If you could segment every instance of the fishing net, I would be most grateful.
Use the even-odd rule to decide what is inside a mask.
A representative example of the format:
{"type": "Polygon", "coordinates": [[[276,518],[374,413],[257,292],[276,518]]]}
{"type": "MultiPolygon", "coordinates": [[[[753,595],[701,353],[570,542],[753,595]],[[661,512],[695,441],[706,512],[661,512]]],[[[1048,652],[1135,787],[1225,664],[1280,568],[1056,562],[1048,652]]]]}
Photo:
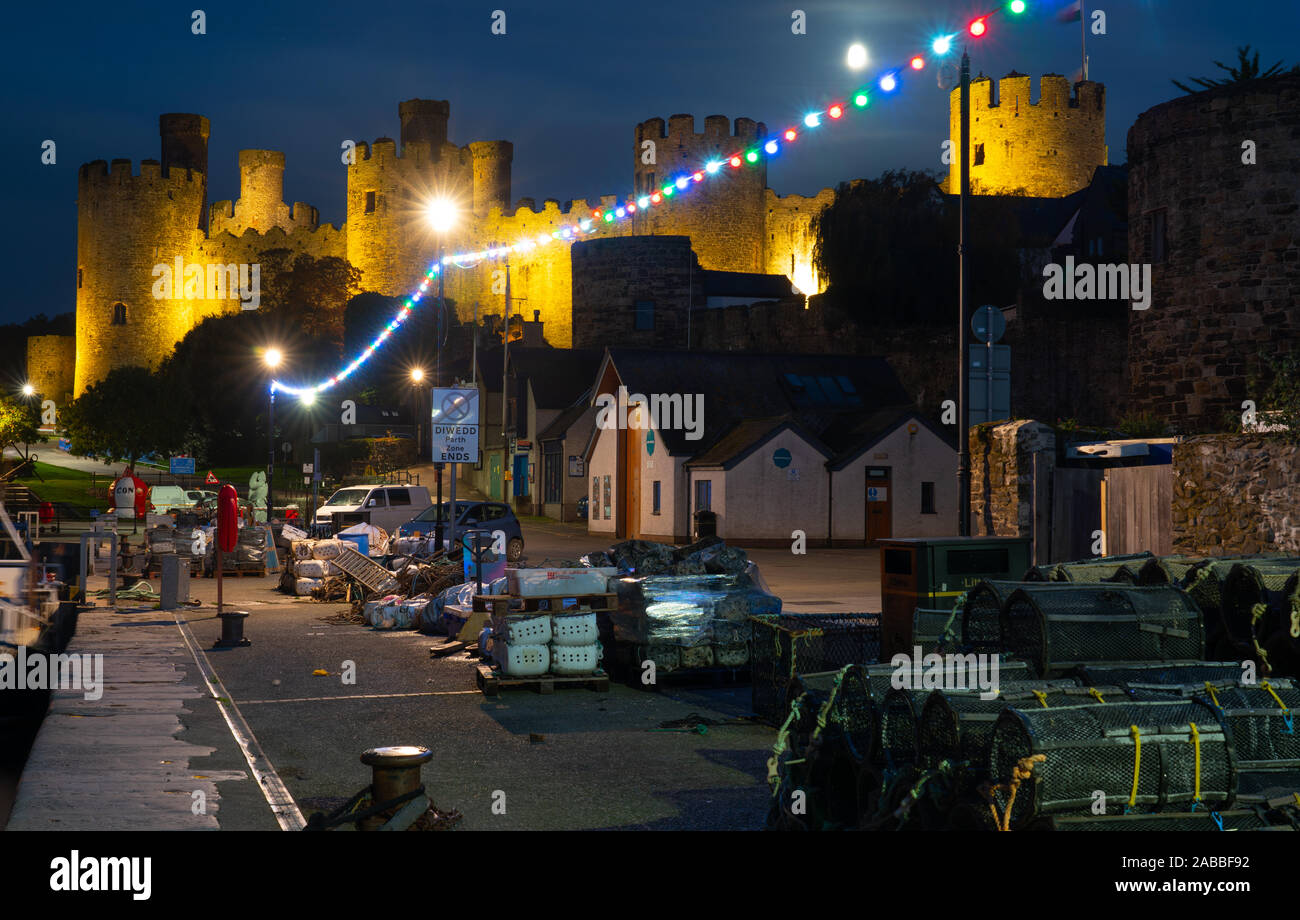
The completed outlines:
{"type": "Polygon", "coordinates": [[[951,651],[955,651],[960,641],[961,611],[960,605],[950,610],[933,610],[917,608],[913,620],[913,644],[920,647],[924,653],[951,651]]]}
{"type": "Polygon", "coordinates": [[[1231,805],[1236,788],[1235,766],[1230,740],[1212,707],[1192,699],[1153,702],[1126,702],[1044,709],[1007,709],[997,718],[990,743],[989,774],[996,782],[1007,783],[1018,765],[1039,754],[1044,759],[1035,764],[1031,778],[1020,785],[1012,804],[1007,788],[992,793],[1001,814],[1010,809],[1009,826],[1020,827],[1037,814],[1086,813],[1100,800],[1109,813],[1149,812],[1166,809],[1191,811],[1193,804],[1216,809],[1231,805]]]}
{"type": "Polygon", "coordinates": [[[1058,582],[1083,583],[1114,583],[1135,584],[1142,567],[1154,557],[1149,551],[1136,554],[1110,556],[1060,563],[1053,567],[1050,580],[1058,582]]]}
{"type": "Polygon", "coordinates": [[[978,652],[999,652],[1003,650],[1000,616],[1005,602],[1023,583],[1019,582],[983,580],[973,587],[957,602],[962,610],[961,643],[964,650],[978,652]]]}
{"type": "Polygon", "coordinates": [[[1001,617],[1005,651],[1028,664],[1031,672],[1038,676],[1057,676],[1083,663],[1095,661],[1149,661],[1204,658],[1204,636],[1200,611],[1182,591],[1172,587],[1024,584],[1007,600],[1001,617]]]}
{"type": "Polygon", "coordinates": [[[1252,810],[1213,812],[1206,808],[1193,812],[1099,816],[1074,816],[1044,815],[1030,822],[1025,830],[1038,831],[1235,831],[1260,830],[1270,827],[1271,823],[1266,817],[1252,810]]]}

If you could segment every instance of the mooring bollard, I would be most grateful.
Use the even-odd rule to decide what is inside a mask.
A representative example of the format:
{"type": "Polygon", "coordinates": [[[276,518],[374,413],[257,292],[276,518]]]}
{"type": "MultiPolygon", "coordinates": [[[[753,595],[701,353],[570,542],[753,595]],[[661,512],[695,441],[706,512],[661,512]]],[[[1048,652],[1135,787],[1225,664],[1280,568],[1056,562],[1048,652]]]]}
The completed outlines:
{"type": "Polygon", "coordinates": [[[224,611],[218,614],[222,623],[222,635],[214,644],[213,648],[226,648],[245,647],[252,644],[243,634],[244,620],[250,615],[246,611],[224,611]]]}
{"type": "MultiPolygon", "coordinates": [[[[421,788],[421,766],[432,759],[432,752],[424,746],[401,745],[369,749],[360,756],[361,762],[372,767],[372,787],[371,802],[384,803],[415,792],[421,788]]],[[[359,831],[377,831],[390,821],[388,816],[381,814],[365,818],[357,823],[359,831]]],[[[406,805],[418,817],[428,806],[427,797],[418,796],[406,805]]]]}

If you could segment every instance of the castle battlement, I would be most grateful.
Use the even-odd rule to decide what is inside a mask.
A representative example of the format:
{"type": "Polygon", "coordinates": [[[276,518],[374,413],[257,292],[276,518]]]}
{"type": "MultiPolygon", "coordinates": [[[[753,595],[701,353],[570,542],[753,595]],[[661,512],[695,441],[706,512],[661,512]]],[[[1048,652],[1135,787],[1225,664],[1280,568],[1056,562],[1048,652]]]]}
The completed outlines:
{"type": "Polygon", "coordinates": [[[676,114],[669,117],[666,124],[663,118],[655,117],[638,124],[636,131],[638,141],[648,139],[690,139],[694,141],[706,139],[720,140],[733,139],[742,143],[749,143],[766,136],[766,126],[749,118],[735,118],[734,123],[725,115],[711,115],[704,118],[704,132],[695,132],[696,117],[691,114],[676,114]]]}
{"type": "MultiPolygon", "coordinates": [[[[1067,78],[1058,74],[1044,74],[1039,79],[1038,101],[1032,101],[1033,80],[1030,76],[1013,71],[999,80],[994,95],[994,81],[985,75],[971,81],[971,105],[972,119],[981,113],[1016,113],[1057,116],[1084,113],[1103,115],[1105,106],[1104,85],[1091,81],[1082,81],[1072,88],[1067,78]]],[[[951,92],[956,105],[960,104],[960,88],[951,92]]]]}
{"type": "Polygon", "coordinates": [[[92,192],[98,189],[105,189],[112,193],[125,189],[127,194],[151,188],[162,190],[184,189],[201,191],[202,175],[188,169],[172,169],[168,175],[164,175],[160,161],[152,159],[141,160],[138,173],[133,170],[133,161],[125,158],[115,158],[111,164],[101,159],[82,164],[78,171],[79,193],[92,192]]]}

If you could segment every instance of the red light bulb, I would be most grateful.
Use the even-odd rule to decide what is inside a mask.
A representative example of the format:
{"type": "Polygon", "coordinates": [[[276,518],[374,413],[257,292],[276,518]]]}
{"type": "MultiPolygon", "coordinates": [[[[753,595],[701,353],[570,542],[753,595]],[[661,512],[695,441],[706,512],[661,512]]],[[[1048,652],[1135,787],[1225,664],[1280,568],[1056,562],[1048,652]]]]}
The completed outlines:
{"type": "Polygon", "coordinates": [[[910,66],[915,70],[921,70],[924,66],[924,59],[919,55],[911,58],[910,66]]]}
{"type": "Polygon", "coordinates": [[[983,18],[974,21],[970,24],[969,31],[972,36],[979,37],[985,34],[987,26],[983,18]]]}
{"type": "Polygon", "coordinates": [[[787,142],[791,142],[795,140],[797,136],[796,130],[792,129],[788,129],[784,134],[785,139],[787,142]]]}
{"type": "Polygon", "coordinates": [[[739,167],[742,162],[741,158],[738,156],[732,156],[729,162],[732,167],[739,167]]]}

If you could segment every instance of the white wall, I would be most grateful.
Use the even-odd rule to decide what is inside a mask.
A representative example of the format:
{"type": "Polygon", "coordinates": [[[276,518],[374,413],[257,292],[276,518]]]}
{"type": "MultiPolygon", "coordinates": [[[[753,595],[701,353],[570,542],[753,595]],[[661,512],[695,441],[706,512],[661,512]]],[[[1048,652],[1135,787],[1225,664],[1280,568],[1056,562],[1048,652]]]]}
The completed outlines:
{"type": "Polygon", "coordinates": [[[721,471],[694,470],[692,479],[713,478],[713,508],[719,515],[719,535],[725,539],[790,540],[793,529],[804,530],[809,540],[825,539],[828,497],[826,457],[796,433],[787,429],[769,440],[724,475],[721,471]],[[783,448],[789,451],[792,459],[788,467],[778,468],[773,461],[774,452],[783,448]]]}
{"type": "Polygon", "coordinates": [[[588,468],[586,478],[590,490],[592,477],[599,477],[601,487],[599,492],[589,497],[588,532],[613,534],[616,529],[615,517],[617,513],[619,481],[617,465],[618,455],[617,444],[619,433],[616,429],[600,429],[597,433],[597,439],[588,468]],[[608,520],[604,517],[603,492],[603,478],[606,474],[611,476],[611,516],[608,520]],[[601,515],[600,520],[595,519],[598,509],[601,515]]]}
{"type": "Polygon", "coordinates": [[[834,540],[865,540],[865,496],[867,467],[891,467],[891,487],[892,537],[927,537],[955,535],[957,526],[956,452],[925,426],[918,423],[917,434],[908,434],[906,420],[902,425],[833,475],[834,540]],[[935,514],[921,514],[921,484],[924,480],[935,483],[935,514]]]}

